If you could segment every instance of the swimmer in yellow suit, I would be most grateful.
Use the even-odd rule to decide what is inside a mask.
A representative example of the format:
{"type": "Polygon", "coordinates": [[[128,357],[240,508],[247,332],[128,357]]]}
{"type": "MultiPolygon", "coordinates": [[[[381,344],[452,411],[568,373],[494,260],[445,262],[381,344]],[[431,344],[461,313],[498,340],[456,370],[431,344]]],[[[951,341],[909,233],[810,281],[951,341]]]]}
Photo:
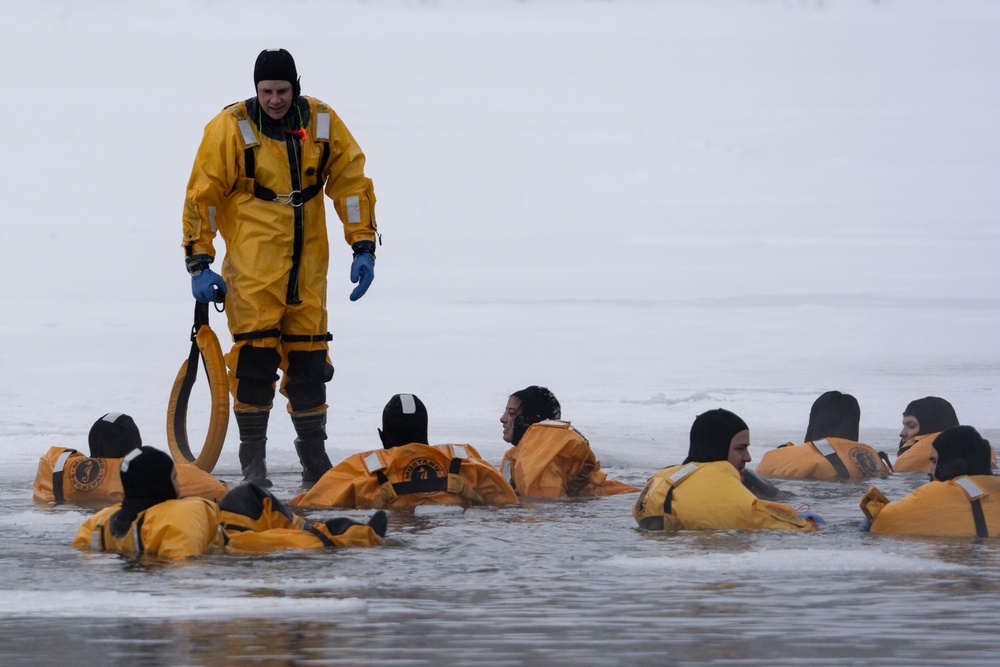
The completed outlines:
{"type": "Polygon", "coordinates": [[[631,513],[641,529],[654,531],[699,530],[783,530],[807,532],[816,530],[824,522],[818,515],[811,513],[798,514],[792,506],[760,499],[744,486],[740,473],[751,460],[749,430],[745,422],[732,412],[717,408],[696,417],[691,429],[688,455],[683,464],[670,466],[659,471],[650,478],[634,506],[631,513]]]}
{"type": "MultiPolygon", "coordinates": [[[[94,423],[88,436],[90,456],[68,447],[52,447],[40,458],[33,489],[33,497],[36,502],[57,504],[70,503],[92,507],[104,507],[121,501],[123,496],[119,467],[125,455],[142,445],[139,429],[131,417],[121,413],[107,413],[94,423]]],[[[191,463],[176,465],[181,497],[196,496],[217,501],[228,491],[228,485],[191,463]]]]}
{"type": "Polygon", "coordinates": [[[561,420],[561,406],[552,392],[545,387],[531,386],[511,394],[500,420],[503,427],[503,440],[513,445],[505,454],[500,468],[520,497],[577,497],[613,495],[640,491],[637,487],[607,478],[593,452],[587,439],[568,422],[561,420]]]}
{"type": "Polygon", "coordinates": [[[414,394],[397,394],[390,399],[383,411],[383,428],[378,431],[383,444],[383,449],[354,454],[327,471],[313,487],[292,499],[289,504],[296,507],[393,508],[432,504],[459,505],[465,507],[476,505],[496,505],[518,503],[517,496],[505,478],[471,446],[463,444],[428,445],[428,414],[423,402],[414,394]]]}
{"type": "Polygon", "coordinates": [[[991,450],[988,442],[971,426],[958,426],[941,431],[935,438],[926,471],[931,481],[898,501],[891,502],[874,486],[862,499],[860,505],[866,516],[866,528],[875,533],[944,536],[970,536],[987,537],[1000,535],[1000,480],[991,473],[991,450]]]}
{"type": "Polygon", "coordinates": [[[177,560],[204,554],[255,552],[292,548],[318,548],[324,546],[364,546],[381,543],[387,525],[384,513],[364,525],[349,519],[338,519],[310,525],[289,512],[270,494],[259,503],[259,511],[243,517],[238,513],[250,506],[239,502],[240,498],[266,493],[254,485],[240,485],[222,500],[230,508],[224,512],[214,501],[199,498],[178,498],[179,486],[173,461],[169,455],[157,449],[143,446],[126,454],[121,463],[121,477],[124,493],[122,503],[102,510],[85,520],[73,541],[73,547],[85,551],[108,552],[131,556],[153,556],[169,560],[177,560]],[[234,538],[226,531],[227,524],[233,526],[234,538]],[[243,537],[243,533],[254,533],[256,537],[243,537]]]}
{"type": "Polygon", "coordinates": [[[860,406],[854,396],[836,391],[828,391],[817,398],[812,407],[804,443],[796,444],[789,442],[765,453],[756,468],[756,473],[763,476],[828,481],[857,482],[878,475],[890,474],[890,470],[873,447],[859,441],[860,406]]]}

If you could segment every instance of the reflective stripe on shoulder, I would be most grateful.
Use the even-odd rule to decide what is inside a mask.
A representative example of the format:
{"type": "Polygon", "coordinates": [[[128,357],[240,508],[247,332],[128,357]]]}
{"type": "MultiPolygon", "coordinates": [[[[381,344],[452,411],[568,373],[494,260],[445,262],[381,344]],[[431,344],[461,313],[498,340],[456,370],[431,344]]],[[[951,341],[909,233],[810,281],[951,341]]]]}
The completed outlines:
{"type": "Polygon", "coordinates": [[[377,450],[364,457],[363,462],[368,472],[373,473],[385,469],[386,467],[379,456],[377,450]]]}
{"type": "Polygon", "coordinates": [[[315,136],[317,140],[329,140],[330,136],[331,115],[327,112],[320,112],[316,114],[316,121],[315,136]]]}
{"type": "Polygon", "coordinates": [[[103,529],[103,526],[99,525],[91,532],[91,552],[99,552],[103,551],[102,547],[103,541],[101,538],[101,533],[103,529]]]}
{"type": "Polygon", "coordinates": [[[247,118],[237,120],[238,126],[245,148],[249,148],[255,146],[259,143],[251,123],[247,118]]]}
{"type": "Polygon", "coordinates": [[[965,491],[971,500],[974,500],[986,494],[974,481],[967,477],[962,477],[952,480],[965,491]]]}
{"type": "Polygon", "coordinates": [[[684,466],[672,474],[667,479],[673,487],[677,485],[692,473],[699,469],[695,463],[691,463],[684,466]]]}
{"type": "Polygon", "coordinates": [[[836,452],[830,443],[824,439],[813,441],[813,445],[824,457],[828,457],[832,455],[836,455],[836,452]]]}
{"type": "Polygon", "coordinates": [[[76,450],[71,449],[63,450],[57,458],[54,464],[53,472],[56,473],[63,471],[67,460],[72,454],[76,453],[76,450]]]}
{"type": "Polygon", "coordinates": [[[465,445],[452,445],[453,458],[465,459],[469,458],[469,456],[465,445]]]}

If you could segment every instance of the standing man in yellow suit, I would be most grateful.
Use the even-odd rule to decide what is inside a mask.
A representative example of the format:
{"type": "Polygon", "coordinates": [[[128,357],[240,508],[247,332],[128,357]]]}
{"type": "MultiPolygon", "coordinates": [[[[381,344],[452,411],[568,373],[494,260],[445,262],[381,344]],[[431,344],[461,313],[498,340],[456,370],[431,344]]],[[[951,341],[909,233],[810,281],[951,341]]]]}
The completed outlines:
{"type": "Polygon", "coordinates": [[[195,300],[209,302],[226,293],[226,311],[234,345],[226,358],[240,438],[240,461],[245,479],[267,486],[266,433],[280,367],[282,374],[280,390],[286,398],[297,437],[294,444],[303,467],[302,482],[312,484],[332,465],[325,451],[327,408],[325,383],[331,380],[334,371],[328,355],[330,337],[326,305],[329,250],[323,193],[331,198],[354,254],[350,280],[358,284],[349,297],[353,302],[364,295],[374,278],[376,228],[373,184],[364,174],[365,156],[343,122],[331,108],[319,100],[300,95],[300,82],[293,57],[284,48],[261,51],[254,67],[255,97],[227,106],[206,126],[187,188],[183,217],[183,245],[195,300]],[[227,248],[220,276],[209,267],[215,258],[214,239],[220,232],[227,248]]]}

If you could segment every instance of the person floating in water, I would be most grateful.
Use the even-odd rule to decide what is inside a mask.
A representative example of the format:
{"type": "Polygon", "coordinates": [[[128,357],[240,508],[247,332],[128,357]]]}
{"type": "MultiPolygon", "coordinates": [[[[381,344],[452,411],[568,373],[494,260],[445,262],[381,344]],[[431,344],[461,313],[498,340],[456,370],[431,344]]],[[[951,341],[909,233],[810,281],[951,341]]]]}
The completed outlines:
{"type": "Polygon", "coordinates": [[[854,396],[836,391],[828,391],[817,398],[812,405],[808,426],[803,444],[787,443],[765,453],[756,467],[756,473],[763,476],[826,481],[857,482],[878,475],[890,474],[890,470],[872,446],[859,442],[860,405],[854,396]]]}
{"type": "Polygon", "coordinates": [[[428,413],[422,401],[415,394],[395,394],[384,407],[379,435],[383,444],[383,449],[354,454],[327,471],[313,487],[292,499],[289,504],[296,507],[393,508],[430,504],[460,505],[464,507],[476,505],[497,505],[518,503],[517,494],[494,466],[482,458],[474,448],[466,444],[428,445],[428,413]]]}
{"type": "Polygon", "coordinates": [[[865,527],[874,533],[943,536],[970,536],[987,537],[1000,535],[1000,479],[992,475],[991,450],[988,442],[971,426],[956,426],[940,432],[934,440],[926,469],[931,481],[896,502],[890,502],[880,490],[874,487],[862,498],[860,505],[866,517],[865,527]]]}
{"type": "Polygon", "coordinates": [[[749,428],[739,416],[722,408],[699,414],[691,427],[688,456],[682,464],[667,467],[652,475],[632,509],[632,514],[641,529],[654,531],[699,530],[783,530],[807,532],[814,531],[823,521],[818,515],[811,513],[798,514],[792,506],[757,498],[743,483],[740,473],[752,459],[749,453],[750,439],[749,428]]]}
{"type": "Polygon", "coordinates": [[[640,491],[637,487],[607,478],[593,452],[587,439],[568,422],[561,420],[561,407],[554,394],[545,387],[531,386],[510,395],[500,421],[503,427],[503,440],[513,445],[505,454],[500,467],[520,497],[577,497],[613,495],[640,491]]]}

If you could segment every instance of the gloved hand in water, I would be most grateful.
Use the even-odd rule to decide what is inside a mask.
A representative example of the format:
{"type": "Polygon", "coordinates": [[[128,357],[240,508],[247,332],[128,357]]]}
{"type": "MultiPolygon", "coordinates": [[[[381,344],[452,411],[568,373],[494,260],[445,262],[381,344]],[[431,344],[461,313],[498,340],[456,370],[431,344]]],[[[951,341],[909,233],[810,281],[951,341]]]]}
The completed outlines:
{"type": "Polygon", "coordinates": [[[798,514],[799,518],[805,519],[814,525],[817,529],[821,526],[825,526],[826,523],[822,516],[814,512],[808,511],[799,511],[798,514]]]}

